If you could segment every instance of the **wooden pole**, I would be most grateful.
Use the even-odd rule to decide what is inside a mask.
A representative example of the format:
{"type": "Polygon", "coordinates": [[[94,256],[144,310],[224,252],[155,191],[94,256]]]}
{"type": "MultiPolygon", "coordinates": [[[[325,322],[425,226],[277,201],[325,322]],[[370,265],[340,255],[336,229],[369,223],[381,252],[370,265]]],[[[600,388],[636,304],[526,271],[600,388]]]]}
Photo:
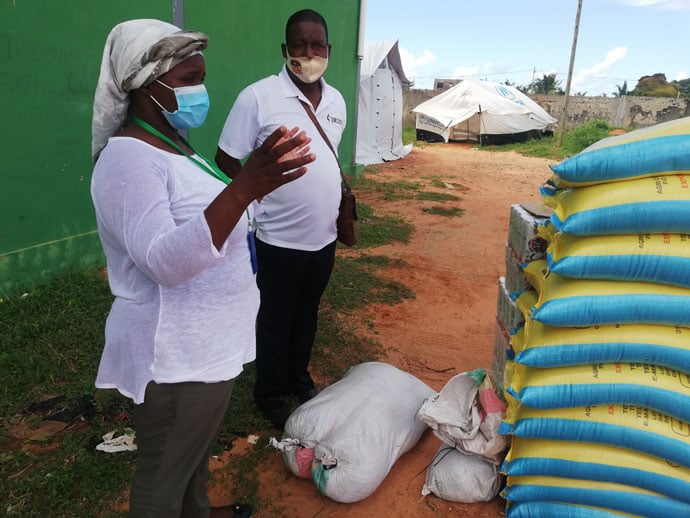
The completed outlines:
{"type": "Polygon", "coordinates": [[[568,111],[569,97],[574,65],[579,28],[580,18],[583,0],[578,0],[578,5],[575,23],[573,40],[570,59],[569,69],[566,84],[564,101],[559,124],[557,143],[557,147],[561,147],[562,145],[565,126],[568,111]]]}

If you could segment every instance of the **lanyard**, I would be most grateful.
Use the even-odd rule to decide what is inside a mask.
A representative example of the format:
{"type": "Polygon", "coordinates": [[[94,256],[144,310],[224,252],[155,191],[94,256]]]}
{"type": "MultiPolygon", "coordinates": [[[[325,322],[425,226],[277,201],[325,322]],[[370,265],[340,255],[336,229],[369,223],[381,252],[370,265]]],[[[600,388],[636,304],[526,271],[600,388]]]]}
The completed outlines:
{"type": "Polygon", "coordinates": [[[188,154],[179,146],[168,137],[146,122],[137,117],[133,117],[132,121],[137,125],[149,133],[155,136],[175,149],[185,156],[210,175],[213,176],[226,184],[230,184],[232,180],[221,170],[214,165],[200,153],[193,149],[192,147],[184,138],[180,137],[183,143],[193,151],[197,155],[202,158],[204,162],[200,161],[188,154]]]}
{"type": "MultiPolygon", "coordinates": [[[[206,172],[226,184],[230,184],[232,181],[226,174],[193,148],[185,139],[180,136],[181,141],[194,152],[198,156],[202,158],[204,162],[200,161],[188,154],[179,146],[169,138],[149,124],[137,117],[133,117],[132,121],[137,125],[149,133],[155,136],[175,149],[185,156],[206,172]]],[[[248,221],[248,225],[247,240],[250,253],[250,260],[253,273],[256,274],[258,270],[258,264],[253,231],[251,221],[248,210],[246,210],[248,221]]]]}

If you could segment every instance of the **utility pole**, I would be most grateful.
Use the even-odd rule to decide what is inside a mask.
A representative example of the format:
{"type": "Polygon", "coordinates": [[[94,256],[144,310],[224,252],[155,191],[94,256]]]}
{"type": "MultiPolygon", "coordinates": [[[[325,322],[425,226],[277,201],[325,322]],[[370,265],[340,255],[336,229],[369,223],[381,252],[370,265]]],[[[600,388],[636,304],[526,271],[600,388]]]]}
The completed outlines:
{"type": "Polygon", "coordinates": [[[533,67],[532,80],[530,87],[531,87],[533,91],[534,88],[535,78],[536,71],[536,67],[533,67]]]}
{"type": "Polygon", "coordinates": [[[571,83],[573,72],[577,43],[579,28],[580,18],[583,0],[578,0],[578,5],[575,23],[572,47],[568,74],[566,83],[565,96],[559,124],[557,143],[557,147],[561,148],[562,144],[568,110],[569,96],[571,83]]]}

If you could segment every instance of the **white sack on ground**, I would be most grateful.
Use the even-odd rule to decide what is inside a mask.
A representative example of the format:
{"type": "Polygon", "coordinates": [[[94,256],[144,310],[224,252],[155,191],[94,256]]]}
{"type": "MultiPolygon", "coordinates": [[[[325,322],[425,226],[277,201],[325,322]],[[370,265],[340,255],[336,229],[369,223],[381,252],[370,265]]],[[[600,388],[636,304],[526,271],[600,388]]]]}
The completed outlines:
{"type": "Polygon", "coordinates": [[[479,456],[466,454],[449,445],[444,444],[440,448],[427,471],[426,480],[422,490],[422,496],[433,494],[442,499],[455,502],[472,503],[489,501],[497,495],[500,489],[502,480],[496,464],[479,456]]]}
{"type": "Polygon", "coordinates": [[[491,379],[482,368],[470,372],[459,374],[450,379],[441,391],[423,404],[418,413],[418,418],[427,424],[443,442],[464,452],[479,455],[497,463],[501,462],[508,443],[507,437],[497,432],[505,411],[505,405],[498,396],[491,379]]]}
{"type": "Polygon", "coordinates": [[[344,378],[320,392],[316,397],[297,408],[287,420],[282,441],[271,440],[271,444],[282,451],[285,462],[293,474],[304,477],[310,476],[321,493],[336,501],[346,503],[362,500],[374,492],[400,457],[417,443],[427,426],[415,417],[424,400],[434,394],[434,390],[415,377],[386,363],[370,362],[353,367],[344,378]]]}

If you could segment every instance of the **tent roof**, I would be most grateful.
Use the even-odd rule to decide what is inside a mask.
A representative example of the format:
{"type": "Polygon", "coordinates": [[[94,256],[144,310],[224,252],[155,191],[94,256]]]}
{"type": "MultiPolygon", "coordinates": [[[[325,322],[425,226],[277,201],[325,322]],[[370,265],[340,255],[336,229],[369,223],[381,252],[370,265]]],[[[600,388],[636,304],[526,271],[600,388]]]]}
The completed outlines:
{"type": "Polygon", "coordinates": [[[447,127],[453,126],[467,119],[479,111],[489,115],[529,115],[532,120],[540,122],[545,126],[558,122],[552,117],[540,106],[524,94],[512,86],[473,79],[464,79],[463,81],[444,92],[418,105],[412,111],[430,116],[442,123],[447,127]]]}
{"type": "Polygon", "coordinates": [[[413,84],[406,76],[403,69],[398,46],[398,40],[386,40],[384,41],[369,41],[365,43],[365,48],[363,58],[360,69],[360,80],[366,77],[373,76],[375,72],[386,58],[388,58],[388,67],[395,71],[403,84],[413,84]]]}

